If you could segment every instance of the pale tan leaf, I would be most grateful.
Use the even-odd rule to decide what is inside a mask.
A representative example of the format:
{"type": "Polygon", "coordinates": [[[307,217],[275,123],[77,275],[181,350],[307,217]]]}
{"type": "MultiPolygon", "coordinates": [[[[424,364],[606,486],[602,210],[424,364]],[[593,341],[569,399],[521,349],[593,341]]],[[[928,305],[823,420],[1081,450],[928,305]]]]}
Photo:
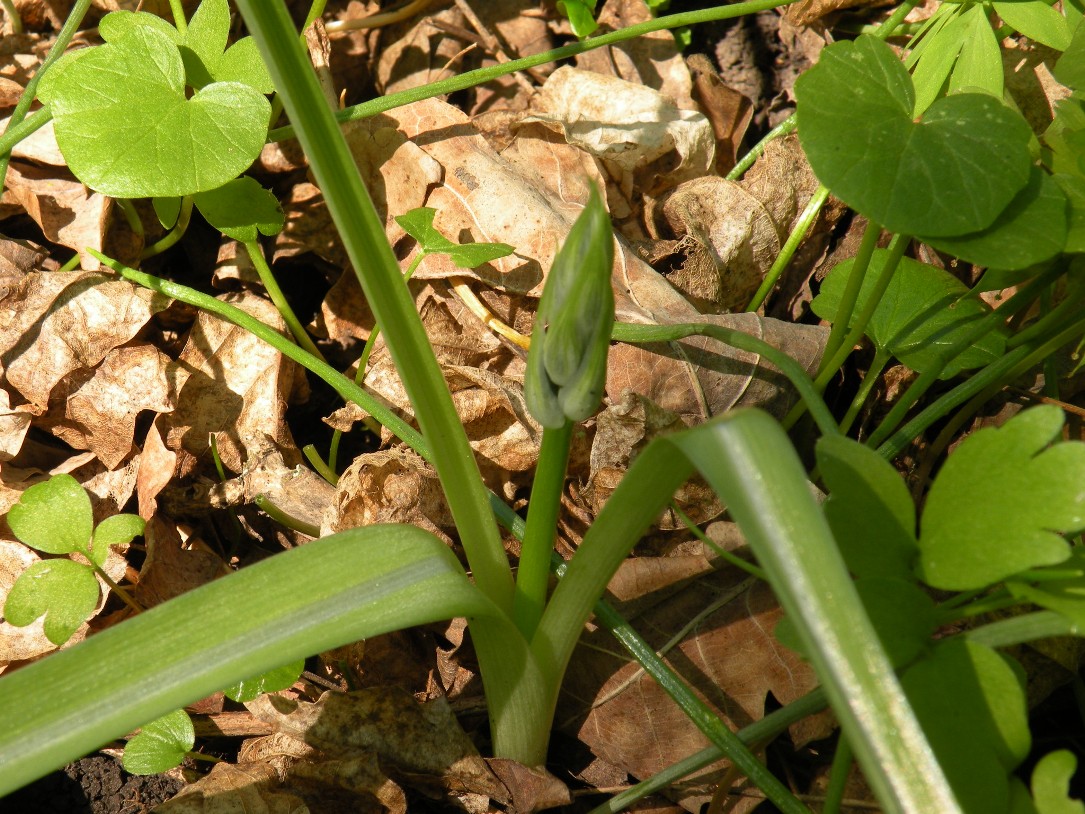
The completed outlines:
{"type": "Polygon", "coordinates": [[[5,380],[35,406],[45,408],[54,387],[66,376],[76,370],[96,367],[112,349],[130,340],[154,314],[164,309],[168,303],[167,298],[112,277],[86,272],[63,274],[46,274],[34,272],[25,276],[0,303],[0,362],[5,380]]]}

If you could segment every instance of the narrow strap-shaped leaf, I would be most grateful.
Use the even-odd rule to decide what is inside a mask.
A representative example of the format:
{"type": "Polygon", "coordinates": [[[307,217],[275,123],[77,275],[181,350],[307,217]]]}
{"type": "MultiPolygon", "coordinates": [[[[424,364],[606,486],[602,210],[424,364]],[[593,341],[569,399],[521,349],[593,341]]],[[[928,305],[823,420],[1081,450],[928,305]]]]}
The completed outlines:
{"type": "Polygon", "coordinates": [[[170,711],[238,681],[288,662],[380,633],[452,617],[488,615],[496,609],[468,580],[451,550],[433,535],[416,527],[379,525],[339,533],[278,555],[171,600],[121,624],[0,679],[0,796],[170,711]]]}

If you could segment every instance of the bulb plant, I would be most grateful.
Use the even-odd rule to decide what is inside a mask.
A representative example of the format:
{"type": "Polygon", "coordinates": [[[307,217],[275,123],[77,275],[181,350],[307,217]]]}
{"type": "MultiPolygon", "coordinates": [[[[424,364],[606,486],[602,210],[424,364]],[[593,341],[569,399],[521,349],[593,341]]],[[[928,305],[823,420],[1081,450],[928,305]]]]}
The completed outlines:
{"type": "MultiPolygon", "coordinates": [[[[845,734],[840,756],[853,754],[886,812],[1064,812],[1073,756],[1057,751],[1038,762],[1029,788],[1013,774],[1031,748],[1019,668],[995,648],[1078,629],[1085,623],[1085,563],[1068,540],[1085,529],[1085,444],[1059,441],[1063,415],[1052,406],[1026,411],[999,429],[976,432],[950,457],[931,486],[921,515],[889,459],[933,423],[948,416],[958,427],[991,392],[1082,335],[1080,254],[1085,251],[1083,180],[1085,26],[1075,5],[1060,14],[1041,2],[992,4],[1006,25],[1064,52],[1054,72],[1071,90],[1039,144],[991,79],[989,8],[975,3],[946,4],[924,27],[903,64],[884,42],[911,8],[903,5],[878,32],[830,46],[796,85],[798,136],[823,189],[810,212],[831,192],[870,221],[857,257],[834,268],[811,307],[833,326],[822,367],[813,382],[792,358],[755,338],[709,324],[646,326],[615,323],[611,282],[615,240],[601,196],[594,190],[550,268],[532,333],[525,382],[526,403],[544,431],[526,524],[485,487],[404,279],[336,122],[487,79],[493,70],[335,113],[327,108],[282,0],[237,0],[252,37],[228,47],[229,11],[225,0],[204,0],[189,22],[174,2],[175,27],[144,14],[116,12],[102,19],[103,45],[53,60],[36,93],[47,106],[0,140],[0,152],[51,116],[69,165],[88,186],[123,200],[150,196],[164,225],[181,231],[193,206],[218,230],[244,243],[293,334],[293,342],[229,304],[98,255],[118,275],[246,327],[362,407],[434,466],[444,488],[472,576],[440,540],[417,527],[380,525],[341,532],[280,554],[161,605],[1,679],[0,795],[149,721],[132,763],[158,767],[192,746],[176,709],[211,692],[335,646],[403,627],[459,616],[469,619],[489,708],[494,753],[532,766],[544,763],[558,690],[583,625],[592,613],[620,629],[601,597],[612,574],[687,477],[697,470],[728,505],[788,616],[779,636],[810,659],[824,686],[813,703],[829,702],[845,734]],[[572,429],[599,409],[610,341],[661,343],[696,333],[761,354],[790,379],[803,402],[821,434],[815,458],[828,501],[814,501],[803,465],[780,424],[757,410],[739,410],[653,442],[641,452],[549,592],[550,563],[572,429]],[[268,137],[300,140],[415,411],[417,431],[326,362],[291,313],[260,254],[258,238],[283,226],[275,198],[242,176],[268,137]],[[870,390],[864,388],[839,424],[819,395],[864,335],[877,351],[871,381],[893,357],[920,374],[864,445],[845,436],[870,390]],[[972,291],[937,269],[905,257],[911,237],[990,270],[972,291]],[[171,157],[162,173],[134,151],[106,155],[100,133],[122,139],[134,110],[137,129],[159,119],[177,124],[152,138],[151,154],[171,157]],[[1026,605],[1044,609],[942,637],[943,626],[1026,605]],[[1023,329],[1008,319],[1033,307],[1057,284],[1061,298],[1023,329]],[[523,541],[515,578],[502,545],[498,521],[523,541]],[[974,295],[1010,283],[1021,285],[996,312],[974,295]],[[279,93],[291,125],[268,133],[271,89],[279,93]],[[954,382],[974,370],[915,415],[909,412],[935,381],[954,382]],[[133,79],[129,88],[107,82],[117,70],[133,79]],[[86,88],[102,90],[105,104],[89,105],[86,88]],[[875,248],[883,229],[896,234],[886,250],[875,248]],[[212,118],[225,141],[208,140],[212,118]]],[[[99,565],[103,547],[139,532],[129,521],[113,519],[73,535],[48,523],[26,530],[43,494],[78,495],[66,479],[29,489],[8,519],[19,538],[49,554],[80,553],[99,565]]],[[[699,766],[726,754],[785,813],[809,810],[730,733],[722,733],[650,652],[640,657],[716,744],[699,766]]],[[[498,67],[510,71],[653,30],[749,13],[772,5],[758,2],[676,15],[498,67]]],[[[408,216],[424,250],[498,255],[510,247],[467,250],[436,234],[425,211],[408,216]]],[[[593,3],[562,3],[579,35],[593,31],[593,3]]],[[[42,615],[13,592],[11,622],[42,615]]],[[[239,693],[282,686],[282,675],[237,689],[239,693]]],[[[773,266],[782,270],[801,233],[773,266]]]]}

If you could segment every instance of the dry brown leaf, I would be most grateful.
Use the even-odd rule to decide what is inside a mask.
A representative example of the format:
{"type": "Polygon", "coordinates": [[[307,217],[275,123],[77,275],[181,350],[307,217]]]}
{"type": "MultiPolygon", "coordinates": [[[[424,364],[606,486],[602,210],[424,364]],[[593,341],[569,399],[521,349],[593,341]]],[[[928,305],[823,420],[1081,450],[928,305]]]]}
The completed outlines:
{"type": "Polygon", "coordinates": [[[0,218],[19,213],[26,213],[37,223],[48,240],[81,253],[81,266],[89,271],[101,268],[99,261],[84,251],[87,247],[103,251],[112,208],[112,199],[90,190],[72,178],[58,177],[55,168],[43,168],[19,161],[12,161],[9,166],[6,186],[0,199],[0,218]]]}
{"type": "Polygon", "coordinates": [[[743,310],[757,290],[780,250],[780,241],[773,220],[759,201],[734,181],[709,176],[684,182],[662,199],[662,212],[674,233],[687,239],[686,261],[667,279],[696,305],[709,312],[743,310]]]}
{"type": "MultiPolygon", "coordinates": [[[[11,157],[56,167],[66,167],[67,163],[60,151],[55,136],[53,121],[51,120],[12,147],[11,157]]],[[[0,132],[6,131],[10,124],[10,116],[0,121],[0,132]]]]}
{"type": "Polygon", "coordinates": [[[38,408],[47,407],[52,389],[73,371],[97,366],[111,350],[133,338],[152,316],[166,307],[168,299],[110,276],[84,272],[59,275],[36,273],[27,274],[0,302],[0,366],[5,382],[38,408]]]}
{"type": "Polygon", "coordinates": [[[269,814],[308,814],[311,810],[302,799],[292,794],[276,791],[280,778],[272,765],[261,762],[248,762],[239,764],[217,763],[206,777],[182,790],[171,800],[156,807],[155,814],[218,814],[225,811],[258,812],[269,814]]]}
{"type": "MultiPolygon", "coordinates": [[[[684,109],[696,109],[691,98],[692,85],[691,76],[684,63],[673,34],[668,31],[656,31],[616,45],[596,49],[577,56],[575,65],[581,69],[604,75],[616,77],[658,91],[684,109]]],[[[654,16],[643,0],[607,0],[598,11],[596,18],[601,30],[619,30],[652,20],[654,16]]]]}
{"type": "MultiPolygon", "coordinates": [[[[811,667],[774,640],[772,631],[781,614],[770,589],[732,567],[716,571],[702,554],[670,558],[678,562],[633,559],[625,562],[612,583],[625,602],[618,607],[655,649],[664,646],[676,632],[693,624],[686,637],[666,657],[670,664],[733,729],[761,719],[769,692],[783,705],[812,690],[818,683],[811,667]]],[[[621,648],[602,629],[586,636],[565,682],[558,718],[562,728],[581,737],[597,755],[642,779],[707,746],[709,742],[652,679],[644,676],[637,664],[617,655],[621,648]]],[[[708,800],[719,776],[686,780],[672,787],[673,797],[694,812],[708,800]]],[[[798,743],[826,735],[832,730],[826,715],[804,720],[791,731],[798,743]]]]}
{"type": "Polygon", "coordinates": [[[794,26],[807,26],[825,16],[834,12],[849,9],[879,5],[869,0],[797,0],[799,1],[786,7],[783,12],[785,19],[794,26]]]}
{"type": "Polygon", "coordinates": [[[673,100],[650,88],[624,80],[566,66],[555,71],[548,79],[526,121],[538,121],[560,130],[568,141],[618,168],[623,186],[631,186],[634,172],[646,190],[657,191],[708,173],[715,166],[715,139],[710,123],[702,113],[679,108],[673,100]]]}
{"type": "MultiPolygon", "coordinates": [[[[284,417],[287,405],[296,395],[295,364],[249,332],[206,312],[201,312],[191,331],[177,368],[177,406],[173,413],[160,415],[158,423],[167,447],[176,452],[184,451],[197,458],[209,452],[209,435],[215,432],[219,454],[225,467],[240,473],[250,447],[260,443],[265,433],[283,450],[295,448],[284,417]]],[[[241,292],[219,297],[283,333],[284,324],[278,312],[270,302],[254,294],[241,292]]]]}
{"type": "Polygon", "coordinates": [[[420,704],[406,691],[394,688],[375,687],[350,693],[325,693],[315,702],[295,701],[272,695],[266,695],[246,704],[246,708],[258,719],[320,751],[325,759],[343,759],[374,752],[382,764],[401,781],[425,789],[484,794],[490,798],[506,799],[507,791],[490,770],[462,729],[445,700],[441,697],[420,704]]]}
{"type": "Polygon", "coordinates": [[[144,533],[147,550],[146,558],[140,570],[139,580],[133,591],[137,602],[143,607],[148,608],[192,590],[230,571],[219,556],[194,539],[183,540],[179,530],[176,525],[164,518],[156,516],[148,520],[144,533]]]}
{"type": "Polygon", "coordinates": [[[329,534],[348,529],[380,523],[411,523],[448,539],[455,526],[438,478],[434,470],[416,453],[402,448],[359,455],[340,476],[336,489],[335,501],[325,514],[321,526],[321,534],[329,534]]]}
{"type": "MultiPolygon", "coordinates": [[[[767,213],[776,229],[782,243],[795,225],[796,220],[820,185],[802,151],[797,137],[793,134],[770,142],[756,162],[743,176],[739,185],[758,201],[767,213]]],[[[820,224],[823,231],[828,227],[824,224],[820,224]]]]}
{"type": "Polygon", "coordinates": [[[0,300],[6,298],[10,291],[13,284],[31,272],[37,270],[43,270],[48,262],[48,253],[39,246],[31,242],[0,237],[0,300]]]}
{"type": "Polygon", "coordinates": [[[99,366],[93,369],[83,368],[73,372],[52,390],[50,412],[37,420],[37,426],[50,431],[75,449],[87,449],[95,453],[107,468],[113,469],[131,452],[136,420],[141,411],[167,412],[173,409],[175,396],[172,388],[171,363],[168,357],[151,345],[139,344],[117,348],[110,352],[99,366]]]}
{"type": "Polygon", "coordinates": [[[11,407],[9,394],[6,390],[0,389],[0,462],[11,460],[18,454],[31,423],[32,410],[26,405],[11,407]]]}
{"type": "Polygon", "coordinates": [[[166,447],[156,425],[152,424],[148,430],[143,444],[137,474],[136,489],[139,516],[146,521],[151,519],[157,509],[157,496],[171,481],[175,475],[178,459],[178,455],[166,447]]]}

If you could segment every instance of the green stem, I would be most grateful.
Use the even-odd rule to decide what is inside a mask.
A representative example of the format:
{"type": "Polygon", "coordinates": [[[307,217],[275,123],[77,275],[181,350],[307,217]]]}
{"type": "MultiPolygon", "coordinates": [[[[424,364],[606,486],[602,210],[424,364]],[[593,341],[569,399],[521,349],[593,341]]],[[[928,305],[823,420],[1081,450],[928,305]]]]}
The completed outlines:
{"type": "Polygon", "coordinates": [[[12,0],[0,0],[0,5],[2,5],[8,16],[11,22],[12,30],[13,34],[18,35],[23,33],[23,27],[21,18],[12,0]]]}
{"type": "Polygon", "coordinates": [[[727,180],[738,181],[763,153],[768,144],[772,141],[794,131],[797,125],[797,117],[792,114],[773,128],[754,145],[736,164],[725,176],[727,180]]]}
{"type": "MultiPolygon", "coordinates": [[[[615,814],[628,808],[634,803],[652,794],[663,790],[684,777],[690,775],[729,755],[721,746],[713,745],[702,750],[660,772],[613,797],[605,803],[593,809],[589,814],[615,814]]],[[[735,733],[736,739],[745,746],[768,742],[799,721],[822,710],[827,702],[823,688],[818,688],[793,702],[766,715],[761,719],[735,733]]]]}
{"type": "MultiPolygon", "coordinates": [[[[340,123],[368,118],[383,112],[418,101],[448,94],[474,87],[502,76],[571,57],[605,46],[633,39],[653,32],[743,16],[788,5],[796,0],[752,0],[745,2],[703,10],[684,12],[658,18],[528,57],[468,72],[417,88],[391,94],[335,112],[335,119],[340,123]]],[[[296,137],[293,125],[272,130],[269,134],[269,141],[280,141],[296,137]]]]}
{"type": "Polygon", "coordinates": [[[872,362],[855,396],[839,426],[840,432],[846,434],[868,398],[885,367],[892,358],[891,354],[883,349],[878,349],[872,362]]]}
{"type": "Polygon", "coordinates": [[[314,445],[308,444],[302,448],[303,454],[317,472],[334,487],[338,482],[338,477],[333,467],[330,466],[321,458],[314,445]]]}
{"type": "Polygon", "coordinates": [[[77,0],[71,10],[41,66],[30,79],[11,115],[6,131],[0,141],[0,190],[4,188],[11,149],[17,143],[43,125],[52,117],[47,108],[43,108],[26,119],[36,94],[36,89],[47,69],[62,56],[78,30],[91,5],[92,0],[77,0]],[[23,130],[19,127],[32,121],[33,125],[28,130],[23,130]]]}
{"type": "Polygon", "coordinates": [[[849,277],[830,331],[823,357],[823,363],[819,372],[827,367],[830,359],[845,345],[845,340],[871,259],[882,231],[881,227],[869,221],[853,262],[849,277]]]}
{"type": "Polygon", "coordinates": [[[672,501],[670,508],[692,534],[706,546],[716,553],[720,558],[730,565],[741,570],[762,581],[767,580],[767,576],[761,568],[723,548],[700,529],[675,501],[672,501]]]}
{"type": "Polygon", "coordinates": [[[264,495],[259,493],[254,499],[253,503],[273,520],[286,528],[298,531],[314,538],[320,537],[320,527],[295,517],[285,512],[264,495]]]}
{"type": "Polygon", "coordinates": [[[796,221],[788,238],[757,291],[745,310],[749,312],[757,311],[764,303],[793,257],[795,252],[812,227],[829,195],[827,186],[820,185],[796,221]]]}
{"type": "Polygon", "coordinates": [[[1005,619],[966,631],[963,635],[968,640],[994,648],[1003,648],[1038,640],[1064,636],[1081,636],[1083,632],[1080,626],[1066,617],[1051,611],[1038,611],[1005,619]]]}
{"type": "Polygon", "coordinates": [[[540,452],[531,492],[526,529],[523,539],[516,580],[514,607],[514,620],[526,639],[531,641],[545,608],[549,573],[549,565],[556,537],[556,530],[569,454],[573,423],[567,420],[562,427],[555,429],[544,429],[540,452]]]}
{"type": "Polygon", "coordinates": [[[324,360],[324,356],[315,345],[301,324],[285,297],[265,259],[262,249],[256,240],[242,242],[270,298],[299,345],[319,359],[324,360]]]}
{"type": "Polygon", "coordinates": [[[1003,325],[1014,315],[1031,305],[1050,281],[1064,273],[1065,267],[1055,264],[994,310],[973,325],[970,330],[950,346],[940,350],[932,363],[909,387],[897,401],[867,442],[870,446],[878,446],[893,433],[911,409],[934,383],[938,381],[945,367],[959,355],[985,335],[1003,325]]]}
{"type": "MultiPolygon", "coordinates": [[[[344,244],[378,324],[382,326],[390,352],[433,456],[433,463],[442,483],[477,585],[502,611],[511,612],[513,587],[512,572],[490,511],[486,489],[441,371],[384,232],[384,226],[361,179],[357,165],[324,98],[283,1],[239,0],[239,7],[274,80],[344,244]]],[[[511,675],[511,667],[505,665],[494,669],[494,675],[511,675]]]]}
{"type": "Polygon", "coordinates": [[[1075,320],[1049,340],[1037,345],[1026,345],[1018,347],[964,382],[931,404],[913,419],[903,426],[878,447],[878,452],[890,461],[931,425],[993,383],[999,381],[1011,381],[1055,352],[1064,345],[1074,341],[1085,327],[1085,316],[1075,320]]]}
{"type": "Polygon", "coordinates": [[[185,16],[182,0],[169,0],[175,27],[181,34],[185,34],[187,30],[187,22],[185,16]]]}
{"type": "Polygon", "coordinates": [[[193,208],[194,200],[192,196],[186,196],[181,199],[181,205],[175,225],[168,233],[153,245],[144,249],[141,255],[141,259],[146,259],[157,255],[167,250],[177,243],[184,235],[189,225],[193,208]]]}
{"type": "Polygon", "coordinates": [[[117,198],[112,201],[121,211],[127,224],[134,234],[143,239],[145,234],[141,219],[132,200],[124,198],[117,198]]]}
{"type": "Polygon", "coordinates": [[[821,814],[840,814],[841,806],[853,760],[852,751],[846,737],[841,733],[837,741],[829,776],[829,782],[825,792],[825,798],[822,805],[821,814]]]}

